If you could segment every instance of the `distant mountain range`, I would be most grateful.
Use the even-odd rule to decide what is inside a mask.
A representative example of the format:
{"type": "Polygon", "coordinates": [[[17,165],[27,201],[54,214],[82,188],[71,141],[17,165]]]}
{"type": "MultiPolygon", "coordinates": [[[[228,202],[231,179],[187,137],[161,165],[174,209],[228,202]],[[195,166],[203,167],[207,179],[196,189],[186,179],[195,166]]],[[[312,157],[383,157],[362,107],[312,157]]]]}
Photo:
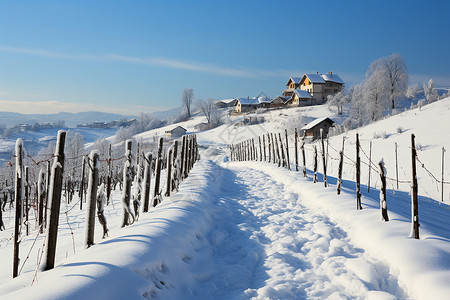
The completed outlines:
{"type": "MultiPolygon", "coordinates": [[[[76,127],[76,125],[97,122],[106,122],[115,121],[124,118],[130,119],[138,117],[131,115],[125,115],[110,113],[94,111],[76,113],[62,112],[54,114],[24,114],[12,112],[4,112],[0,111],[0,124],[5,125],[8,127],[19,124],[53,123],[64,119],[66,127],[76,127]]],[[[161,120],[166,120],[171,118],[178,114],[182,111],[181,107],[177,107],[166,111],[161,111],[153,113],[152,114],[161,120]]]]}
{"type": "Polygon", "coordinates": [[[136,116],[126,116],[118,114],[108,113],[103,112],[89,111],[91,112],[70,113],[66,112],[62,112],[55,114],[23,114],[11,112],[0,112],[0,124],[5,124],[7,127],[21,123],[31,124],[38,123],[51,123],[56,122],[60,120],[64,120],[67,127],[76,127],[76,125],[80,124],[96,122],[107,122],[117,120],[124,117],[129,118],[133,118],[136,116]]]}

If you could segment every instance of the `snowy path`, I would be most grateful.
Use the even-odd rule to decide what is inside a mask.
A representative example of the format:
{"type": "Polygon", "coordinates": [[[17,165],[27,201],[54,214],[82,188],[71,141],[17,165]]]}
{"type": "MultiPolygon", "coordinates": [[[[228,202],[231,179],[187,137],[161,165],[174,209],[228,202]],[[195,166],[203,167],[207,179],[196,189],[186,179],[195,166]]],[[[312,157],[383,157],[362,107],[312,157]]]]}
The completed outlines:
{"type": "Polygon", "coordinates": [[[249,168],[234,167],[222,170],[222,196],[218,201],[220,212],[215,229],[207,235],[213,250],[212,256],[217,272],[200,289],[208,292],[208,296],[228,298],[247,298],[251,297],[275,299],[322,299],[326,298],[337,299],[365,299],[369,298],[386,299],[405,298],[406,296],[387,266],[375,258],[368,255],[363,250],[352,245],[346,233],[326,217],[314,213],[302,205],[296,195],[285,191],[285,187],[282,183],[273,181],[268,174],[249,168]],[[226,290],[220,282],[226,283],[226,290]],[[241,266],[242,270],[237,269],[237,265],[241,266]]]}

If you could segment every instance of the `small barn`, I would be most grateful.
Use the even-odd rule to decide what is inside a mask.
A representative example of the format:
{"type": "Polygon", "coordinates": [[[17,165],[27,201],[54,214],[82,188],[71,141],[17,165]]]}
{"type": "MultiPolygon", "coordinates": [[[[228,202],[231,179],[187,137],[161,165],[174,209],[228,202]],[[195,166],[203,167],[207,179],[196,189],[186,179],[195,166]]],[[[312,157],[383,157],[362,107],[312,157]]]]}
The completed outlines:
{"type": "Polygon", "coordinates": [[[187,130],[184,128],[180,126],[178,126],[170,130],[164,132],[168,138],[178,138],[186,134],[187,130]]]}
{"type": "Polygon", "coordinates": [[[329,130],[329,128],[333,126],[336,123],[327,117],[323,118],[318,118],[302,127],[301,129],[304,133],[305,138],[310,138],[313,140],[320,138],[320,129],[323,129],[323,137],[327,137],[329,130]]]}
{"type": "Polygon", "coordinates": [[[236,99],[234,98],[232,99],[230,99],[220,100],[216,102],[216,106],[220,108],[232,108],[234,106],[236,99]]]}
{"type": "Polygon", "coordinates": [[[313,105],[314,101],[313,97],[306,91],[298,89],[296,89],[292,97],[292,105],[297,106],[306,106],[313,105]]]}
{"type": "Polygon", "coordinates": [[[283,107],[287,105],[290,105],[292,101],[291,102],[292,97],[290,96],[278,96],[274,98],[271,104],[272,109],[273,108],[276,108],[283,107]]]}
{"type": "Polygon", "coordinates": [[[236,100],[234,103],[234,107],[235,107],[234,111],[237,113],[241,113],[254,111],[261,106],[257,98],[236,98],[236,100]]]}

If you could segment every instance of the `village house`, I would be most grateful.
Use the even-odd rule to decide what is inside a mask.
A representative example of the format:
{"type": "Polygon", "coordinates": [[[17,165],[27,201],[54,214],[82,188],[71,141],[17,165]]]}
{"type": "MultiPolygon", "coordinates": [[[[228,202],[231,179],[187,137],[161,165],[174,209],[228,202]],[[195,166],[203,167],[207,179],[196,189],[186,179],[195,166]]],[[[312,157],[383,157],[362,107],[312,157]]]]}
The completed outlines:
{"type": "Polygon", "coordinates": [[[237,113],[242,113],[254,111],[259,108],[269,108],[271,107],[272,99],[265,97],[259,96],[261,97],[245,98],[235,98],[234,107],[234,112],[237,113]]]}
{"type": "Polygon", "coordinates": [[[295,97],[292,102],[292,105],[298,106],[302,106],[322,104],[326,102],[328,95],[333,95],[343,90],[344,83],[338,75],[331,72],[324,74],[317,74],[304,74],[303,77],[290,77],[286,85],[288,88],[283,91],[283,96],[288,96],[295,97]]]}
{"type": "Polygon", "coordinates": [[[322,128],[323,132],[323,137],[327,137],[330,127],[331,127],[336,123],[327,117],[324,118],[318,118],[302,127],[301,130],[303,131],[304,135],[305,138],[309,138],[313,140],[320,138],[320,131],[322,128]]]}
{"type": "Polygon", "coordinates": [[[232,98],[234,99],[230,99],[220,100],[216,102],[216,106],[220,108],[230,108],[234,106],[236,99],[237,98],[232,98]]]}
{"type": "Polygon", "coordinates": [[[170,130],[164,132],[168,138],[178,138],[186,134],[187,130],[184,128],[180,126],[178,126],[170,130]]]}

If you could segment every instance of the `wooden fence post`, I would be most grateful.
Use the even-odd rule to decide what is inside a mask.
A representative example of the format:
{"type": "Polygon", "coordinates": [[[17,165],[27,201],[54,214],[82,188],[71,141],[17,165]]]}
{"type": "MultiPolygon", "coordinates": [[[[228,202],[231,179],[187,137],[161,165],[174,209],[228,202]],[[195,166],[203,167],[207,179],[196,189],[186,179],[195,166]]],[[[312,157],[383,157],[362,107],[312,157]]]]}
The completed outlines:
{"type": "Polygon", "coordinates": [[[294,136],[295,142],[294,140],[295,148],[295,163],[296,171],[298,171],[298,132],[296,127],[295,129],[294,136]]]}
{"type": "Polygon", "coordinates": [[[338,181],[337,190],[337,194],[340,195],[342,182],[343,161],[344,157],[344,151],[345,137],[343,137],[342,149],[339,154],[340,156],[338,174],[338,181]]]}
{"type": "Polygon", "coordinates": [[[189,136],[186,136],[185,143],[184,161],[183,174],[183,179],[187,177],[188,175],[188,160],[189,154],[188,156],[189,150],[189,136]]]}
{"type": "Polygon", "coordinates": [[[253,152],[252,150],[253,154],[252,160],[257,160],[257,153],[254,141],[254,138],[251,139],[252,146],[253,152]]]}
{"type": "Polygon", "coordinates": [[[314,174],[313,183],[314,183],[318,182],[317,175],[317,148],[315,144],[314,146],[314,174]]]}
{"type": "Polygon", "coordinates": [[[172,168],[173,166],[172,178],[171,187],[171,191],[177,190],[178,188],[178,182],[177,178],[179,170],[178,168],[179,168],[177,161],[178,157],[178,140],[175,140],[174,142],[173,151],[172,168]]]}
{"type": "Polygon", "coordinates": [[[172,189],[171,178],[173,159],[172,154],[173,156],[173,149],[171,148],[170,147],[169,152],[167,158],[167,164],[166,189],[165,196],[168,197],[170,196],[170,193],[172,189]]]}
{"type": "Polygon", "coordinates": [[[145,165],[143,183],[143,194],[144,198],[142,211],[144,212],[148,212],[149,206],[150,187],[151,179],[152,159],[152,154],[150,153],[146,153],[145,156],[145,165]]]}
{"type": "Polygon", "coordinates": [[[51,177],[51,183],[49,193],[49,201],[50,209],[49,207],[50,215],[47,224],[45,248],[46,246],[44,258],[42,265],[44,270],[49,270],[54,268],[58,229],[62,188],[63,181],[64,161],[64,148],[66,135],[66,131],[60,130],[58,133],[57,142],[54,159],[52,166],[51,177]]]}
{"type": "Polygon", "coordinates": [[[276,149],[277,159],[278,167],[282,166],[281,165],[280,151],[277,138],[275,133],[275,141],[276,149]]]}
{"type": "Polygon", "coordinates": [[[29,177],[29,170],[28,166],[25,166],[25,181],[24,185],[25,191],[25,203],[24,210],[25,218],[26,234],[28,237],[29,233],[29,226],[28,222],[29,216],[28,217],[29,209],[29,194],[30,190],[29,177]]]}
{"type": "Polygon", "coordinates": [[[265,136],[263,133],[262,138],[263,144],[263,148],[264,154],[263,152],[264,157],[264,161],[266,161],[266,147],[265,136]]]}
{"type": "Polygon", "coordinates": [[[398,161],[397,150],[398,146],[396,141],[395,144],[395,153],[396,175],[396,185],[398,191],[399,188],[398,171],[398,161]]]}
{"type": "Polygon", "coordinates": [[[43,234],[44,224],[44,204],[46,197],[46,192],[47,194],[46,187],[45,178],[46,174],[42,168],[39,173],[38,188],[38,218],[39,232],[43,234]]]}
{"type": "Polygon", "coordinates": [[[179,181],[180,179],[180,182],[184,175],[184,164],[185,158],[186,136],[184,135],[183,134],[181,147],[180,160],[180,166],[179,181]]]}
{"type": "Polygon", "coordinates": [[[259,162],[260,161],[264,160],[262,158],[262,147],[261,140],[261,136],[258,136],[259,144],[259,150],[260,148],[259,152],[260,156],[259,162]]]}
{"type": "Polygon", "coordinates": [[[123,177],[122,204],[123,208],[122,213],[122,222],[121,227],[133,224],[135,220],[133,212],[131,208],[131,188],[132,182],[134,175],[134,169],[132,163],[132,140],[127,140],[125,143],[125,160],[123,170],[123,177]],[[129,220],[131,216],[132,221],[129,220]]]}
{"type": "Polygon", "coordinates": [[[274,140],[273,133],[270,133],[271,136],[272,148],[273,163],[277,163],[276,158],[276,154],[275,150],[276,146],[275,144],[276,138],[274,142],[274,140]]]}
{"type": "Polygon", "coordinates": [[[383,220],[387,222],[389,219],[387,211],[386,192],[386,175],[385,177],[386,171],[383,159],[379,163],[379,167],[381,183],[380,194],[380,207],[382,215],[383,220]]]}
{"type": "MultiPolygon", "coordinates": [[[[158,150],[156,167],[155,182],[153,200],[153,205],[151,206],[155,207],[161,200],[160,181],[161,169],[162,159],[163,141],[163,137],[159,138],[159,143],[158,150]]],[[[186,155],[185,169],[186,173],[188,168],[187,161],[187,157],[186,155]]],[[[186,153],[187,155],[187,151],[185,151],[186,153]]]]}
{"type": "Polygon", "coordinates": [[[92,150],[89,156],[89,165],[88,186],[87,193],[88,197],[87,201],[86,224],[86,231],[85,238],[86,236],[85,245],[87,249],[94,244],[95,219],[96,211],[96,201],[98,185],[98,160],[99,154],[97,150],[92,150]]]}
{"type": "Polygon", "coordinates": [[[288,136],[287,129],[285,129],[285,133],[286,145],[286,158],[287,162],[286,162],[288,170],[290,170],[290,162],[289,149],[288,136]]]}
{"type": "Polygon", "coordinates": [[[371,161],[372,145],[372,141],[370,141],[369,156],[369,162],[368,179],[368,193],[370,193],[370,188],[371,172],[371,161]]]}
{"type": "Polygon", "coordinates": [[[267,137],[268,149],[268,161],[270,164],[272,156],[271,147],[270,133],[267,133],[267,137]]]}
{"type": "Polygon", "coordinates": [[[326,166],[327,168],[326,163],[325,151],[323,135],[323,130],[321,127],[320,132],[321,141],[322,149],[322,154],[323,170],[323,174],[324,186],[327,187],[327,179],[326,175],[327,173],[326,166]]]}
{"type": "MultiPolygon", "coordinates": [[[[46,192],[47,190],[46,198],[44,204],[44,227],[47,227],[48,212],[49,210],[48,208],[50,200],[49,200],[51,196],[50,194],[50,190],[51,172],[51,168],[50,161],[47,161],[47,167],[46,186],[46,192]]],[[[61,189],[62,187],[62,182],[61,184],[61,189]]]]}
{"type": "Polygon", "coordinates": [[[444,160],[445,162],[444,157],[446,151],[444,147],[442,147],[442,164],[441,185],[441,201],[444,202],[444,160]]]}
{"type": "Polygon", "coordinates": [[[418,187],[416,169],[416,159],[417,155],[415,145],[415,135],[411,133],[411,138],[412,160],[412,232],[415,239],[419,239],[419,229],[420,223],[419,225],[418,206],[418,187]]]}
{"type": "Polygon", "coordinates": [[[306,177],[307,175],[306,168],[306,164],[305,149],[304,144],[305,146],[305,140],[304,142],[305,137],[303,135],[301,148],[302,152],[303,164],[303,177],[306,177]]]}
{"type": "Polygon", "coordinates": [[[110,202],[111,190],[111,180],[112,172],[111,168],[112,158],[112,146],[113,145],[109,144],[108,157],[107,164],[108,166],[107,175],[106,192],[107,202],[108,206],[110,202]]]}
{"type": "Polygon", "coordinates": [[[282,157],[281,155],[282,159],[282,166],[285,167],[287,166],[286,159],[285,151],[284,148],[283,143],[281,137],[281,133],[278,133],[278,135],[280,146],[280,150],[282,157]]]}
{"type": "Polygon", "coordinates": [[[86,156],[83,155],[82,171],[80,187],[79,191],[80,203],[80,210],[82,210],[83,199],[84,193],[84,184],[85,172],[86,156]]]}
{"type": "Polygon", "coordinates": [[[15,178],[15,216],[14,239],[14,245],[13,268],[13,278],[18,277],[19,259],[19,245],[20,243],[19,238],[22,220],[23,188],[23,170],[24,172],[23,163],[23,140],[19,137],[16,142],[16,146],[15,151],[16,155],[15,178]]]}
{"type": "Polygon", "coordinates": [[[357,210],[362,210],[361,200],[360,185],[360,157],[359,153],[360,147],[359,139],[359,135],[360,134],[356,133],[356,186],[357,206],[357,210]]]}

